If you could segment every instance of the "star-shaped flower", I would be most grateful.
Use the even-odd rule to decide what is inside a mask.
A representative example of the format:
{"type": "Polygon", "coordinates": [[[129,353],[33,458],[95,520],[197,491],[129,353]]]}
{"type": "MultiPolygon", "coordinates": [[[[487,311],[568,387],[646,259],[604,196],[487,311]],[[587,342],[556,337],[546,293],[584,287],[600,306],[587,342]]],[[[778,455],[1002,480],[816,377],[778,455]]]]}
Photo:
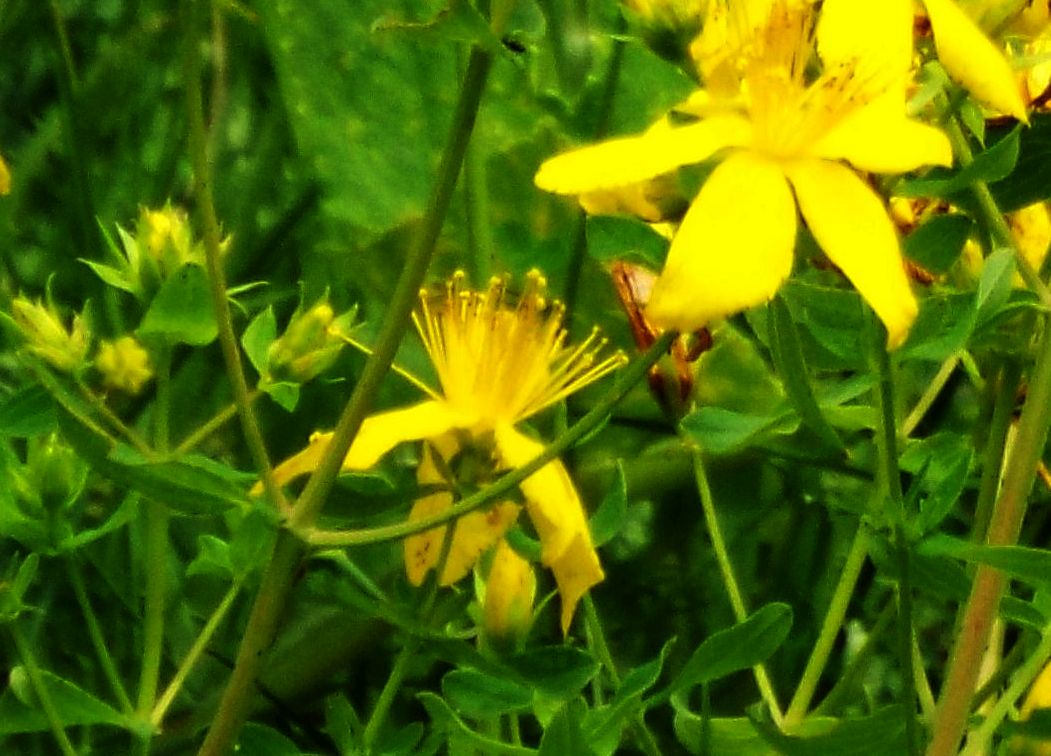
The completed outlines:
{"type": "Polygon", "coordinates": [[[693,48],[708,90],[690,99],[697,120],[579,149],[546,161],[534,179],[540,188],[563,194],[582,194],[631,186],[682,167],[722,158],[684,215],[647,308],[647,317],[657,326],[687,331],[770,299],[792,270],[798,208],[821,248],[848,277],[886,325],[891,349],[903,341],[918,309],[902,266],[898,241],[883,202],[858,172],[901,173],[926,165],[951,165],[951,147],[943,132],[905,116],[905,91],[911,64],[911,1],[899,0],[878,3],[826,0],[815,34],[813,5],[805,0],[724,0],[710,3],[705,29],[693,48]],[[822,70],[813,72],[815,46],[822,70]]]}
{"type": "MultiPolygon", "coordinates": [[[[369,469],[387,452],[402,442],[426,440],[417,475],[421,485],[445,487],[418,500],[410,513],[410,522],[439,513],[454,505],[450,485],[481,483],[491,474],[524,465],[542,452],[544,445],[515,427],[525,420],[613,370],[626,359],[621,353],[602,357],[604,343],[595,331],[579,345],[567,346],[562,304],[544,300],[545,280],[536,270],[529,274],[525,291],[513,304],[504,279],[493,279],[486,291],[466,290],[462,272],[455,275],[441,294],[422,291],[414,322],[440,381],[442,392],[427,391],[432,397],[414,406],[375,414],[365,420],[342,465],[344,471],[369,469]]],[[[521,483],[524,506],[541,541],[541,562],[552,570],[562,598],[561,628],[567,633],[577,603],[590,587],[603,580],[603,572],[593,547],[583,506],[564,465],[555,458],[521,483]]],[[[517,518],[519,506],[512,502],[501,502],[458,519],[439,583],[446,586],[464,577],[483,553],[498,543],[517,518]]],[[[411,582],[418,585],[438,563],[447,526],[441,526],[405,540],[406,569],[411,582]]],[[[275,478],[281,484],[316,469],[332,434],[315,433],[309,446],[275,468],[275,478]]]]}

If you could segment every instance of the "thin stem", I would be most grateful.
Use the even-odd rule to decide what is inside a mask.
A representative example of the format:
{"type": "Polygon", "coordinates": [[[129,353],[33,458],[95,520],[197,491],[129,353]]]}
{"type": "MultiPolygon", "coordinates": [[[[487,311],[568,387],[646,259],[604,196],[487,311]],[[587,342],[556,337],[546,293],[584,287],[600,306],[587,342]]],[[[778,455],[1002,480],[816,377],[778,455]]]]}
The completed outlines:
{"type": "Polygon", "coordinates": [[[130,715],[134,713],[134,708],[111,655],[96,614],[92,606],[80,571],[81,565],[75,562],[73,556],[68,556],[65,560],[68,576],[74,591],[75,597],[83,615],[89,637],[105,677],[113,692],[123,713],[130,715]]]}
{"type": "Polygon", "coordinates": [[[138,451],[146,457],[155,457],[154,451],[144,439],[134,429],[129,426],[106,405],[105,401],[88,387],[83,381],[78,379],[76,382],[78,390],[81,395],[110,426],[114,430],[122,436],[138,451]]]}
{"type": "Polygon", "coordinates": [[[869,532],[864,524],[860,524],[856,532],[823,622],[798,686],[785,715],[785,726],[797,724],[805,717],[846,615],[858,578],[868,556],[869,532]]]}
{"type": "MultiPolygon", "coordinates": [[[[1004,574],[986,565],[978,565],[950,658],[948,671],[941,690],[933,737],[928,749],[928,756],[949,756],[954,753],[963,733],[975,688],[980,663],[1005,586],[1004,574]]],[[[988,529],[986,542],[991,545],[1014,545],[1017,541],[1051,418],[1051,329],[1045,321],[1036,366],[1029,383],[1029,392],[1020,417],[1015,445],[1007,461],[1003,483],[988,529]]]]}
{"type": "Polygon", "coordinates": [[[156,381],[156,395],[153,408],[154,426],[154,441],[156,449],[164,456],[168,453],[170,445],[171,384],[171,346],[166,344],[157,350],[156,381]]]}
{"type": "Polygon", "coordinates": [[[901,431],[904,438],[910,437],[930,409],[954,372],[960,361],[959,355],[953,355],[944,361],[924,392],[903,422],[901,431]]]}
{"type": "Polygon", "coordinates": [[[150,717],[150,722],[153,727],[160,729],[167,711],[180,691],[186,679],[204,652],[231,607],[242,586],[240,579],[232,585],[208,619],[163,693],[157,700],[150,717]]]}
{"type": "MultiPolygon", "coordinates": [[[[398,281],[372,356],[368,361],[335,430],[327,451],[298,500],[291,518],[292,524],[301,527],[312,527],[337,476],[341,464],[385,376],[406,328],[444,220],[480,104],[491,61],[489,53],[476,47],[471,53],[447,144],[443,153],[437,180],[420,234],[410,252],[398,281]]],[[[231,749],[245,719],[250,698],[262,659],[274,636],[279,616],[293,582],[296,568],[305,552],[302,544],[294,533],[283,529],[278,536],[251,613],[233,672],[198,756],[222,756],[231,749]]],[[[194,76],[188,86],[196,87],[194,76]]],[[[249,408],[240,399],[239,407],[249,408]]],[[[186,0],[191,10],[194,0],[186,0]]],[[[199,120],[199,95],[196,99],[199,120]]],[[[203,155],[203,142],[198,151],[203,155]]]]}
{"type": "Polygon", "coordinates": [[[911,652],[914,675],[914,684],[922,715],[928,723],[934,720],[936,704],[931,686],[923,667],[922,660],[922,655],[917,638],[914,633],[911,642],[911,652]]]}
{"type": "MultiPolygon", "coordinates": [[[[592,648],[594,655],[605,668],[614,687],[619,688],[621,684],[621,680],[607,642],[600,618],[590,593],[584,596],[583,601],[585,612],[585,618],[589,644],[592,648]]],[[[636,743],[642,751],[650,756],[661,756],[661,750],[656,738],[645,723],[644,710],[638,712],[634,718],[633,732],[635,737],[636,743]]]]}
{"type": "MultiPolygon", "coordinates": [[[[898,617],[898,656],[903,668],[904,680],[915,681],[915,668],[913,663],[912,596],[910,573],[911,569],[909,546],[905,525],[904,499],[898,462],[896,417],[894,399],[894,384],[889,355],[884,347],[882,329],[873,328],[872,351],[878,380],[873,392],[874,405],[877,412],[876,440],[882,484],[886,493],[887,510],[885,514],[893,529],[893,541],[898,570],[897,595],[898,617]]],[[[916,718],[916,703],[913,685],[902,685],[902,704],[908,753],[917,754],[919,747],[919,735],[916,718]]]]}
{"type": "MultiPolygon", "coordinates": [[[[694,472],[706,523],[722,578],[737,622],[743,622],[749,614],[734,573],[733,567],[717,515],[701,451],[693,447],[692,451],[694,472]]],[[[763,664],[759,664],[753,667],[753,672],[759,691],[770,712],[772,720],[781,729],[784,718],[771,682],[763,664]]]]}
{"type": "Polygon", "coordinates": [[[988,426],[986,442],[982,454],[982,469],[971,535],[972,542],[980,544],[984,541],[1001,482],[1003,465],[1005,461],[1007,441],[1010,430],[1021,377],[1021,367],[1016,361],[1007,361],[1001,371],[991,419],[988,426]]]}
{"type": "Polygon", "coordinates": [[[868,634],[861,648],[851,659],[830,692],[813,711],[813,716],[822,716],[836,712],[843,701],[864,670],[865,665],[876,649],[877,644],[891,624],[896,615],[896,607],[894,602],[888,602],[879,615],[868,634]]]}
{"type": "Polygon", "coordinates": [[[550,461],[574,445],[604,422],[612,409],[634,385],[644,378],[649,368],[665,353],[676,336],[673,331],[665,334],[643,354],[619,373],[613,387],[575,424],[528,463],[509,472],[485,488],[467,497],[443,512],[413,521],[366,529],[345,531],[329,531],[312,528],[301,528],[296,531],[303,540],[314,547],[344,547],[379,543],[401,539],[443,525],[483,506],[494,499],[513,490],[523,481],[550,461]]]}
{"type": "Polygon", "coordinates": [[[288,512],[288,503],[273,477],[272,469],[262,432],[249,400],[249,391],[233,326],[220,250],[221,234],[212,192],[212,169],[201,96],[201,63],[198,48],[198,12],[199,0],[182,0],[185,28],[183,72],[189,124],[189,140],[194,180],[194,191],[203,226],[207,269],[213,305],[218,328],[218,336],[229,380],[246,441],[269,498],[281,512],[288,512]]]}
{"type": "Polygon", "coordinates": [[[1037,647],[1017,671],[1007,689],[985,717],[981,724],[970,733],[966,747],[961,756],[978,756],[988,752],[988,748],[1001,722],[1011,713],[1017,701],[1025,692],[1044,667],[1051,656],[1051,626],[1046,626],[1042,634],[1040,642],[1037,647]]]}
{"type": "MultiPolygon", "coordinates": [[[[238,407],[236,403],[231,403],[221,410],[186,437],[175,449],[173,456],[178,457],[191,451],[220,428],[238,413],[238,407]]],[[[250,404],[264,394],[259,389],[252,389],[247,397],[250,404]]]]}
{"type": "Polygon", "coordinates": [[[163,650],[167,585],[168,551],[168,513],[162,504],[148,500],[144,502],[145,508],[145,527],[144,558],[146,571],[145,606],[143,626],[144,643],[136,712],[144,720],[148,718],[155,702],[163,650]]]}
{"type": "Polygon", "coordinates": [[[69,739],[58,711],[45,683],[42,672],[39,667],[30,645],[26,640],[17,622],[9,622],[8,628],[19,656],[27,673],[31,685],[48,722],[49,726],[63,756],[77,756],[76,751],[69,739]]]}

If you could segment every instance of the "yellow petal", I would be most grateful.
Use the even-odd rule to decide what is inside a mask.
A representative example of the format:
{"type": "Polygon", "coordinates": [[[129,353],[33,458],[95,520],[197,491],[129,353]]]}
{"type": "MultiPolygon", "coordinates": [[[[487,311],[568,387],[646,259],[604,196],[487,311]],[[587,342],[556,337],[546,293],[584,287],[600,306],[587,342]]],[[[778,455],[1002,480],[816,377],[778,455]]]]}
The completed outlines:
{"type": "Polygon", "coordinates": [[[702,162],[724,147],[742,144],[750,139],[751,128],[747,121],[739,116],[724,114],[688,125],[654,130],[643,135],[610,140],[558,155],[542,164],[535,178],[536,185],[541,189],[562,194],[577,194],[627,186],[670,172],[682,166],[702,162]]]}
{"type": "Polygon", "coordinates": [[[0,195],[5,195],[9,193],[11,181],[10,172],[2,157],[0,157],[0,195]]]}
{"type": "MultiPolygon", "coordinates": [[[[456,520],[448,556],[438,584],[445,586],[459,581],[469,572],[481,555],[501,539],[517,518],[519,507],[511,502],[502,502],[482,510],[472,512],[456,520]]],[[[428,571],[437,566],[448,526],[444,525],[407,537],[404,542],[404,553],[407,577],[413,585],[421,585],[428,571]]],[[[416,477],[421,485],[447,484],[433,456],[436,451],[448,462],[459,449],[459,445],[449,433],[426,443],[416,477]]],[[[411,524],[445,511],[454,504],[451,491],[439,491],[422,497],[415,502],[408,519],[411,524]]]]}
{"type": "Polygon", "coordinates": [[[902,343],[917,313],[917,305],[906,277],[894,228],[880,198],[850,169],[840,164],[822,160],[799,160],[787,166],[788,177],[794,188],[801,211],[819,245],[854,285],[884,323],[888,332],[888,348],[893,349],[902,343]]]}
{"type": "MultiPolygon", "coordinates": [[[[584,510],[568,473],[559,460],[553,460],[521,483],[521,488],[527,500],[526,508],[540,538],[542,547],[541,561],[553,571],[562,599],[561,625],[564,633],[568,631],[577,603],[590,587],[601,581],[604,575],[592,543],[584,510]]],[[[496,448],[508,467],[521,467],[542,452],[543,445],[525,436],[509,425],[498,425],[495,430],[496,448]]]]}
{"type": "Polygon", "coordinates": [[[859,169],[876,173],[903,173],[928,165],[952,166],[952,147],[947,137],[940,129],[905,117],[904,101],[898,92],[893,91],[850,113],[824,133],[809,150],[810,155],[836,160],[844,159],[859,169]]]}
{"type": "Polygon", "coordinates": [[[713,319],[731,314],[768,300],[791,271],[796,227],[795,204],[781,169],[775,164],[757,155],[743,151],[731,155],[709,177],[685,217],[672,243],[664,269],[654,286],[646,314],[653,325],[687,332],[700,328],[713,319]]]}
{"type": "MultiPolygon", "coordinates": [[[[1040,270],[1051,242],[1051,217],[1046,203],[1042,201],[1027,206],[1008,214],[1007,219],[1018,250],[1035,270],[1040,270]]],[[[1022,285],[1020,275],[1016,274],[1016,285],[1022,285]]]]}
{"type": "Polygon", "coordinates": [[[505,541],[501,540],[495,551],[486,584],[483,611],[483,620],[486,631],[492,637],[501,638],[526,630],[531,620],[532,610],[536,589],[536,579],[531,565],[514,551],[505,541]]]}
{"type": "Polygon", "coordinates": [[[817,48],[826,69],[841,64],[856,64],[861,57],[863,73],[882,67],[884,75],[906,76],[911,68],[913,47],[912,42],[913,15],[912,0],[881,0],[877,2],[861,2],[857,0],[824,0],[817,30],[817,48]]]}
{"type": "Polygon", "coordinates": [[[1027,122],[1026,108],[1017,82],[1003,54],[968,16],[951,0],[923,0],[928,12],[939,60],[951,76],[966,88],[981,102],[999,111],[1027,122]]]}
{"type": "MultiPolygon", "coordinates": [[[[461,418],[443,402],[427,401],[411,407],[377,414],[365,419],[353,444],[342,465],[344,471],[369,469],[387,452],[399,443],[440,435],[461,424],[461,418]]],[[[305,474],[313,472],[318,466],[332,437],[332,432],[317,432],[311,435],[309,444],[305,449],[280,463],[274,470],[274,476],[278,485],[283,485],[305,474]]],[[[251,491],[254,496],[262,492],[262,486],[258,482],[251,491]]]]}

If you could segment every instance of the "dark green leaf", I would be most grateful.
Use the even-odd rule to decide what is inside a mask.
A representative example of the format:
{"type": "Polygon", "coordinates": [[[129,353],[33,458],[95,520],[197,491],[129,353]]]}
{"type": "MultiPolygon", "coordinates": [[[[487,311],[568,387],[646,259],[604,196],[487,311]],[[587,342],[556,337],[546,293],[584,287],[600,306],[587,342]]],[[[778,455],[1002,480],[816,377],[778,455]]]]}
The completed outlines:
{"type": "Polygon", "coordinates": [[[480,719],[528,709],[532,701],[533,694],[531,689],[512,680],[487,674],[476,670],[452,670],[442,678],[442,693],[451,706],[463,716],[480,719]]]}
{"type": "Polygon", "coordinates": [[[937,215],[924,223],[907,236],[902,244],[905,255],[927,270],[935,274],[944,274],[956,261],[974,225],[970,218],[961,214],[937,215]]]}
{"type": "Polygon", "coordinates": [[[256,756],[303,756],[303,752],[290,740],[282,734],[266,726],[250,722],[241,731],[235,751],[246,754],[252,754],[256,756]]]}
{"type": "Polygon", "coordinates": [[[27,438],[41,435],[53,431],[57,426],[54,403],[44,387],[36,385],[24,388],[6,399],[0,406],[0,436],[7,436],[19,438],[27,438]]]}
{"type": "Polygon", "coordinates": [[[577,699],[569,702],[555,714],[544,731],[539,750],[539,756],[566,756],[570,754],[584,756],[590,756],[594,753],[581,726],[586,708],[581,700],[577,699]]]}
{"type": "Polygon", "coordinates": [[[667,248],[667,241],[653,230],[651,226],[640,220],[618,216],[588,216],[587,223],[588,253],[601,262],[609,263],[631,257],[638,257],[654,268],[659,268],[662,264],[667,248]]]}
{"type": "MultiPolygon", "coordinates": [[[[41,671],[44,685],[55,706],[59,718],[66,726],[81,725],[110,725],[131,729],[135,726],[118,711],[68,680],[46,671],[41,671]]],[[[0,735],[46,731],[50,729],[48,720],[40,706],[23,704],[9,687],[0,697],[0,735]]]]}
{"type": "Polygon", "coordinates": [[[1016,267],[1015,255],[1010,249],[1002,248],[995,251],[985,260],[979,282],[977,296],[978,322],[980,323],[998,312],[1007,302],[1011,295],[1016,267]]]}
{"type": "Polygon", "coordinates": [[[968,562],[985,564],[1003,571],[1009,575],[1038,587],[1046,587],[1051,585],[1051,551],[1020,546],[990,546],[974,544],[946,535],[935,535],[921,543],[920,548],[921,553],[936,556],[948,556],[968,562]]]}
{"type": "Polygon", "coordinates": [[[957,193],[969,189],[972,184],[978,181],[989,183],[1001,180],[1010,175],[1018,160],[1020,145],[1019,137],[1021,128],[1017,127],[1006,136],[987,149],[975,156],[974,161],[966,167],[956,171],[941,169],[934,169],[924,178],[904,180],[898,184],[894,191],[895,195],[905,197],[939,197],[948,198],[957,193]]]}
{"type": "Polygon", "coordinates": [[[792,610],[787,604],[771,603],[754,612],[741,623],[716,633],[707,639],[697,648],[668,689],[672,692],[685,691],[697,685],[713,681],[763,662],[779,648],[787,636],[792,624],[792,610]]]}
{"type": "Polygon", "coordinates": [[[617,461],[616,466],[616,473],[615,478],[598,509],[591,518],[589,523],[594,546],[599,547],[608,542],[618,534],[627,520],[627,494],[626,483],[622,461],[617,461]]]}
{"type": "Polygon", "coordinates": [[[904,720],[900,707],[892,706],[880,710],[870,716],[836,721],[828,732],[807,737],[784,734],[770,723],[753,719],[756,728],[769,743],[786,756],[826,756],[831,753],[840,756],[898,756],[907,752],[904,720]]]}
{"type": "Polygon", "coordinates": [[[704,451],[715,454],[728,454],[740,451],[773,436],[790,434],[798,428],[799,419],[792,411],[770,416],[748,415],[718,407],[706,406],[694,410],[683,419],[680,426],[704,451]]]}
{"type": "Polygon", "coordinates": [[[537,753],[534,749],[504,743],[479,733],[472,729],[458,716],[444,699],[431,693],[423,692],[417,696],[431,718],[435,727],[448,733],[462,737],[471,744],[480,748],[487,754],[515,756],[530,756],[537,753]]]}
{"type": "Polygon", "coordinates": [[[576,695],[580,690],[598,672],[598,663],[587,653],[579,649],[567,646],[542,646],[516,655],[509,660],[509,666],[528,684],[546,696],[565,699],[576,695]]]}
{"type": "Polygon", "coordinates": [[[163,284],[151,303],[137,331],[142,337],[159,337],[168,341],[200,346],[206,345],[216,338],[218,332],[206,271],[199,265],[187,263],[174,272],[163,284]]]}
{"type": "Polygon", "coordinates": [[[1046,177],[1051,174],[1051,113],[1032,113],[1029,126],[1020,133],[1020,155],[1015,169],[1007,179],[994,183],[990,187],[998,204],[1003,211],[1012,211],[1042,200],[1051,198],[1051,184],[1046,177]]]}
{"type": "Polygon", "coordinates": [[[241,341],[248,359],[261,377],[267,375],[268,361],[268,352],[271,345],[277,338],[277,328],[276,319],[272,307],[267,307],[254,318],[244,331],[241,341]]]}
{"type": "Polygon", "coordinates": [[[919,316],[911,328],[907,340],[897,353],[899,358],[933,361],[942,361],[957,352],[966,345],[975,325],[976,311],[974,294],[965,293],[930,296],[921,300],[919,316]]]}

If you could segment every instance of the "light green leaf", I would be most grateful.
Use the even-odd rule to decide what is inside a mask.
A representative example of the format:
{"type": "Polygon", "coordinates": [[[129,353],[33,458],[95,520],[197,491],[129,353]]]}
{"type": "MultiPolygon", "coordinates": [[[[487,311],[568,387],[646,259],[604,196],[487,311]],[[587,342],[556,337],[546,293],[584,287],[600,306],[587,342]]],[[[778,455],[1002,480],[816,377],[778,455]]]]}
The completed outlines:
{"type": "Polygon", "coordinates": [[[201,266],[191,263],[187,263],[174,272],[163,284],[152,301],[138,329],[139,336],[164,338],[169,341],[199,346],[207,345],[216,338],[218,331],[206,272],[201,266]]]}
{"type": "Polygon", "coordinates": [[[49,433],[57,427],[57,419],[53,401],[44,387],[37,385],[32,385],[24,388],[0,403],[0,436],[8,436],[18,438],[29,438],[49,433]]]}
{"type": "MultiPolygon", "coordinates": [[[[130,729],[134,729],[134,724],[118,711],[73,683],[47,671],[41,671],[44,685],[57,710],[59,719],[67,726],[80,725],[109,725],[130,729]]],[[[9,687],[0,697],[0,735],[46,731],[50,729],[48,720],[40,706],[23,704],[9,687]]]]}

